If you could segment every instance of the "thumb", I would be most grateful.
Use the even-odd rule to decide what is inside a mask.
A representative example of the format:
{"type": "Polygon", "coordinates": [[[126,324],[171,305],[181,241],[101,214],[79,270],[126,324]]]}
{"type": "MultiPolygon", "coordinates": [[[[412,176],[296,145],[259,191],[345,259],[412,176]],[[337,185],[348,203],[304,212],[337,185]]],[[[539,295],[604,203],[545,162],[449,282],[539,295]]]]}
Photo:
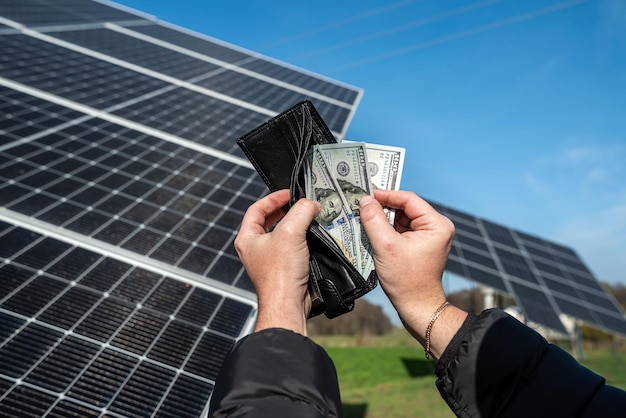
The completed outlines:
{"type": "Polygon", "coordinates": [[[278,227],[287,228],[294,232],[301,232],[304,234],[311,223],[319,213],[321,209],[321,206],[319,202],[303,198],[295,203],[290,209],[279,224],[278,227]]]}
{"type": "Polygon", "coordinates": [[[360,199],[360,214],[361,222],[374,249],[380,248],[389,237],[396,232],[389,222],[389,221],[383,210],[382,205],[372,196],[367,195],[360,199]]]}

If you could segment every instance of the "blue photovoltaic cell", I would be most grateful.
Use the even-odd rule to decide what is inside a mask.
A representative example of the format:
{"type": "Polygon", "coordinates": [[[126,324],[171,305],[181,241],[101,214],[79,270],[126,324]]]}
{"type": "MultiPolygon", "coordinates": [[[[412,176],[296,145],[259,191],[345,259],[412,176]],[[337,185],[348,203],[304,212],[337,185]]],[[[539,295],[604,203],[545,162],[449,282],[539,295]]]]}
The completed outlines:
{"type": "MultiPolygon", "coordinates": [[[[221,70],[219,66],[198,58],[139,39],[105,28],[95,28],[90,30],[73,30],[52,32],[50,35],[93,50],[181,80],[190,80],[202,76],[208,77],[213,73],[221,70]]],[[[133,27],[126,30],[133,30],[133,27]]]]}

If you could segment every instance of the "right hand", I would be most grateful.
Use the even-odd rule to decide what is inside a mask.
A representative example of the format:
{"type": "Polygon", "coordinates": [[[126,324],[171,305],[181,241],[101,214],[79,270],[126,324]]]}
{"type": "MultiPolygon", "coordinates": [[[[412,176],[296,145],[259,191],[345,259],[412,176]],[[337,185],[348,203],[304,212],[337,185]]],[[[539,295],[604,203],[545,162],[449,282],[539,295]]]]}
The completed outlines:
{"type": "Polygon", "coordinates": [[[375,266],[381,286],[399,314],[401,319],[409,331],[420,340],[432,314],[446,299],[441,280],[454,235],[454,225],[450,220],[436,211],[425,201],[412,192],[402,191],[375,190],[375,198],[368,196],[361,199],[360,215],[362,224],[370,240],[374,253],[375,266]],[[383,211],[383,206],[396,209],[395,226],[391,226],[383,211]]]}

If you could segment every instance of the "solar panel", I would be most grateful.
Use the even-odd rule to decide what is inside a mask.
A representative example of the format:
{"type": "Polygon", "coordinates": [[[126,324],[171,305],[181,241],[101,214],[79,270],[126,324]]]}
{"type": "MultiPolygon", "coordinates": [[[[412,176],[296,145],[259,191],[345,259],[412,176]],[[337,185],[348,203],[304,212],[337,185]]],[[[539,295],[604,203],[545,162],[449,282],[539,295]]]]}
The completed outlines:
{"type": "MultiPolygon", "coordinates": [[[[145,374],[153,374],[149,389],[163,397],[162,402],[169,402],[168,398],[184,396],[193,402],[187,407],[202,412],[221,362],[254,311],[254,304],[248,300],[212,290],[206,286],[174,279],[156,271],[147,269],[7,223],[3,223],[1,255],[4,261],[0,271],[3,278],[0,296],[0,314],[2,318],[2,343],[0,347],[0,373],[4,379],[13,382],[8,390],[26,387],[35,392],[64,394],[65,403],[87,404],[100,411],[107,407],[123,415],[124,408],[141,408],[145,411],[154,406],[129,403],[123,396],[127,391],[142,390],[133,386],[133,379],[142,382],[145,374]],[[118,376],[118,386],[100,377],[103,367],[108,375],[115,374],[111,367],[127,374],[118,376]],[[196,393],[195,385],[206,390],[196,393]]],[[[0,412],[8,405],[5,397],[0,406],[0,412]]]]}
{"type": "Polygon", "coordinates": [[[499,292],[513,296],[528,320],[567,335],[566,329],[559,318],[562,313],[595,327],[626,336],[626,318],[620,306],[600,284],[573,249],[488,221],[435,202],[430,202],[436,209],[450,218],[455,223],[456,233],[446,270],[453,274],[472,280],[499,292]]]}
{"type": "Polygon", "coordinates": [[[32,0],[20,2],[4,1],[0,6],[0,16],[28,26],[55,25],[67,25],[71,24],[116,21],[130,21],[144,19],[136,13],[130,13],[119,7],[112,7],[101,2],[78,0],[61,0],[53,2],[42,0],[32,0]]]}
{"type": "MultiPolygon", "coordinates": [[[[9,0],[0,3],[0,152],[0,416],[198,417],[204,413],[222,360],[237,339],[251,331],[257,309],[253,289],[232,245],[241,218],[248,206],[268,191],[236,144],[235,139],[304,98],[311,100],[337,138],[342,140],[362,95],[362,90],[164,22],[113,3],[85,0],[9,0]]],[[[626,335],[624,315],[572,249],[439,205],[435,205],[455,222],[457,230],[447,270],[515,297],[530,320],[563,332],[559,316],[562,312],[593,325],[626,335]]]]}
{"type": "Polygon", "coordinates": [[[236,138],[303,98],[313,101],[340,140],[362,95],[361,90],[173,26],[113,4],[84,0],[22,0],[0,2],[0,111],[5,116],[0,123],[0,351],[0,416],[24,416],[199,417],[206,408],[220,364],[236,340],[251,331],[257,306],[252,286],[231,244],[246,208],[268,191],[236,144],[236,138]]]}

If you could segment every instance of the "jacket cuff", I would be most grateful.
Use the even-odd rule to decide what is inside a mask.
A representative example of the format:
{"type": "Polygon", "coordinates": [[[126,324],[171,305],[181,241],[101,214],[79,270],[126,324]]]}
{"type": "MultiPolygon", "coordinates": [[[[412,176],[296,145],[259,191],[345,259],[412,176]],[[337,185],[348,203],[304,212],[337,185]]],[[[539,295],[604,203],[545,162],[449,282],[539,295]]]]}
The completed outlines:
{"type": "Polygon", "coordinates": [[[581,365],[565,351],[547,342],[541,335],[500,310],[490,309],[479,315],[469,315],[443,354],[436,366],[437,386],[442,396],[458,417],[568,416],[577,416],[604,383],[603,379],[581,365]]]}
{"type": "Polygon", "coordinates": [[[241,408],[272,411],[277,408],[292,408],[294,404],[316,409],[320,416],[340,417],[341,405],[336,371],[332,361],[323,349],[308,338],[286,329],[270,328],[251,334],[238,341],[222,364],[211,399],[210,416],[225,416],[229,414],[220,415],[220,411],[234,411],[241,408]]]}

